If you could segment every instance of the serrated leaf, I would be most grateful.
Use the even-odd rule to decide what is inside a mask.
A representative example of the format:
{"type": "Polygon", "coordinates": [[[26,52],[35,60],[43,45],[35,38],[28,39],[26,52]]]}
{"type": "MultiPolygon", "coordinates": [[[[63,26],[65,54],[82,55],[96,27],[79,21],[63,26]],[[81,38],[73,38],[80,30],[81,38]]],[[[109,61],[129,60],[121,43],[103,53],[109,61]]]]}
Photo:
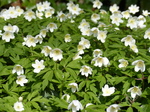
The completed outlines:
{"type": "Polygon", "coordinates": [[[38,103],[31,101],[31,105],[32,104],[34,108],[39,109],[40,109],[40,107],[38,103]]]}
{"type": "Polygon", "coordinates": [[[27,96],[27,98],[30,102],[31,100],[31,99],[35,97],[35,96],[39,94],[39,91],[37,90],[32,92],[27,96]]]}
{"type": "Polygon", "coordinates": [[[75,79],[77,79],[77,75],[73,69],[69,68],[65,68],[68,73],[75,79]]]}
{"type": "Polygon", "coordinates": [[[42,83],[42,89],[43,91],[46,87],[46,85],[47,87],[49,82],[48,79],[44,79],[42,83]]]}
{"type": "Polygon", "coordinates": [[[47,79],[47,80],[51,81],[53,77],[53,70],[51,70],[47,72],[43,77],[43,79],[47,79]]]}
{"type": "Polygon", "coordinates": [[[42,97],[43,96],[38,96],[34,98],[30,101],[34,101],[35,103],[35,101],[40,102],[40,101],[42,97]]]}
{"type": "Polygon", "coordinates": [[[72,68],[80,69],[81,67],[78,61],[79,60],[73,60],[75,61],[71,61],[67,66],[67,67],[72,68]]]}
{"type": "Polygon", "coordinates": [[[9,75],[11,74],[10,70],[6,69],[8,68],[3,68],[1,72],[0,70],[0,76],[9,75]]]}
{"type": "Polygon", "coordinates": [[[129,88],[130,86],[130,85],[129,81],[126,81],[123,86],[123,93],[121,94],[125,94],[129,88]]]}
{"type": "Polygon", "coordinates": [[[128,78],[124,76],[125,77],[114,77],[115,79],[114,78],[115,82],[115,86],[116,85],[126,80],[128,78]]]}
{"type": "Polygon", "coordinates": [[[80,92],[81,88],[82,90],[85,85],[86,83],[87,82],[83,81],[79,84],[79,90],[80,92]]]}
{"type": "Polygon", "coordinates": [[[92,83],[90,86],[90,90],[96,94],[97,90],[97,89],[92,83]]]}

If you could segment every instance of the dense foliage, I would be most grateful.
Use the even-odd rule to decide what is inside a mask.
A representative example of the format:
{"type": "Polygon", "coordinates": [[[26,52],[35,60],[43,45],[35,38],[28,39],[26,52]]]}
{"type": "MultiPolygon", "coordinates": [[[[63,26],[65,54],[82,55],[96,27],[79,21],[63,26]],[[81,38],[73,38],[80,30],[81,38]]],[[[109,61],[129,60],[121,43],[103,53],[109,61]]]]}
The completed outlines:
{"type": "Polygon", "coordinates": [[[92,9],[83,9],[79,7],[79,5],[72,2],[67,3],[67,6],[65,12],[55,10],[51,5],[50,2],[43,2],[37,3],[35,7],[27,10],[24,10],[19,7],[9,7],[9,9],[5,9],[0,12],[0,63],[0,111],[13,112],[17,111],[30,112],[74,112],[78,111],[87,112],[137,112],[148,112],[150,107],[150,89],[149,85],[150,81],[150,60],[150,19],[148,10],[143,11],[142,15],[137,16],[133,15],[139,11],[139,7],[136,5],[132,5],[125,11],[121,12],[116,4],[110,6],[109,11],[101,10],[102,3],[98,0],[94,0],[92,9]]]}

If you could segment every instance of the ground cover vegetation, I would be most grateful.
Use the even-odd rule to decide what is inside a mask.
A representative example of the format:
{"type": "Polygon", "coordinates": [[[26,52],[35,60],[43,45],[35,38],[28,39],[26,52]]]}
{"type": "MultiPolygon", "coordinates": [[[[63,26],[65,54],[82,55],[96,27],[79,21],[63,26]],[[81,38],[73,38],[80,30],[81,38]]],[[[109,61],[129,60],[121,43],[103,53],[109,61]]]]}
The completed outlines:
{"type": "Polygon", "coordinates": [[[76,112],[78,111],[83,112],[148,112],[150,109],[150,86],[149,88],[150,79],[149,75],[150,71],[150,19],[148,10],[142,10],[140,15],[135,15],[140,12],[140,7],[135,4],[130,5],[127,10],[121,11],[118,5],[116,4],[111,5],[107,11],[102,8],[103,2],[95,0],[91,4],[91,8],[81,8],[82,6],[72,1],[66,2],[66,9],[62,11],[58,11],[52,6],[50,1],[38,2],[33,8],[23,9],[19,6],[11,6],[6,9],[2,9],[0,13],[0,112],[13,112],[17,111],[22,112],[76,112]]]}

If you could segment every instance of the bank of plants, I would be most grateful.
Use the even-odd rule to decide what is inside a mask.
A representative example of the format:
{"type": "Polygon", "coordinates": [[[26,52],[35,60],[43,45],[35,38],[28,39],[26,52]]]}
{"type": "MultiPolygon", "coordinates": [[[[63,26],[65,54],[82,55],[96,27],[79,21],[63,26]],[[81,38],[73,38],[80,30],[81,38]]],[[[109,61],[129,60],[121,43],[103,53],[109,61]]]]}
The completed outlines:
{"type": "Polygon", "coordinates": [[[0,111],[13,112],[17,111],[30,112],[78,112],[76,111],[86,112],[148,112],[150,105],[150,86],[149,88],[150,78],[149,74],[150,72],[150,23],[149,12],[145,9],[138,15],[140,7],[134,4],[124,11],[120,11],[118,6],[115,4],[111,6],[108,11],[102,9],[103,4],[98,0],[92,2],[93,7],[86,9],[82,9],[80,5],[70,2],[66,4],[66,10],[60,11],[55,10],[51,5],[51,3],[46,1],[37,3],[35,7],[25,10],[19,7],[10,7],[7,9],[3,9],[0,13],[0,111]]]}

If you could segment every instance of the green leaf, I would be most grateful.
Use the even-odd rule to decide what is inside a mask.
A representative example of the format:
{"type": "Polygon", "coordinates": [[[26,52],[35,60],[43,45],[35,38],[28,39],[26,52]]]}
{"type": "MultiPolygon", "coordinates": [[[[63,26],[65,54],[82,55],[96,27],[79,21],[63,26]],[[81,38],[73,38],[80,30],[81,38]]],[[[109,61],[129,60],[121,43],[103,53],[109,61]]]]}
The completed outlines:
{"type": "Polygon", "coordinates": [[[91,84],[90,86],[90,90],[96,94],[97,90],[97,89],[94,84],[91,84]]]}
{"type": "Polygon", "coordinates": [[[43,79],[47,79],[47,80],[51,81],[53,77],[53,70],[51,70],[47,72],[43,77],[43,79]]]}
{"type": "Polygon", "coordinates": [[[68,73],[75,79],[77,79],[77,74],[76,73],[73,69],[69,68],[65,68],[68,73]]]}
{"type": "Polygon", "coordinates": [[[123,93],[121,94],[125,94],[129,88],[130,86],[130,85],[129,81],[126,81],[123,86],[123,93]]]}
{"type": "Polygon", "coordinates": [[[11,74],[10,70],[6,69],[8,68],[3,68],[1,72],[0,70],[0,76],[9,75],[11,74]]]}
{"type": "Polygon", "coordinates": [[[39,72],[36,76],[37,77],[44,74],[45,73],[50,70],[49,68],[45,68],[45,69],[39,72]]]}
{"type": "Polygon", "coordinates": [[[141,107],[141,103],[137,102],[133,102],[135,103],[132,103],[132,107],[136,108],[139,112],[141,112],[142,108],[141,107]]]}
{"type": "Polygon", "coordinates": [[[9,89],[8,84],[8,83],[4,84],[3,83],[3,87],[6,92],[10,92],[9,91],[8,87],[9,89]]]}
{"type": "Polygon", "coordinates": [[[114,77],[115,82],[115,86],[116,85],[126,80],[128,78],[124,76],[122,77],[114,77]]]}
{"type": "Polygon", "coordinates": [[[32,92],[27,96],[27,99],[30,101],[32,101],[30,100],[39,94],[39,91],[37,90],[32,92]]]}
{"type": "Polygon", "coordinates": [[[88,92],[86,93],[90,95],[89,96],[93,98],[95,101],[95,102],[100,103],[100,101],[96,94],[92,92],[88,92]]]}
{"type": "Polygon", "coordinates": [[[78,60],[73,60],[75,61],[71,61],[67,66],[67,67],[72,68],[80,69],[81,67],[78,60]]]}
{"type": "Polygon", "coordinates": [[[83,81],[79,84],[79,90],[80,92],[81,88],[82,90],[85,85],[86,83],[87,82],[83,81]]]}
{"type": "Polygon", "coordinates": [[[100,87],[101,89],[104,85],[105,83],[106,85],[106,79],[102,74],[100,77],[101,82],[100,80],[100,87]]]}
{"type": "Polygon", "coordinates": [[[49,82],[48,79],[44,79],[42,83],[42,90],[43,90],[47,87],[49,82]]]}
{"type": "Polygon", "coordinates": [[[150,83],[150,76],[148,76],[148,83],[150,83]]]}
{"type": "Polygon", "coordinates": [[[40,107],[38,103],[31,101],[31,103],[33,106],[35,108],[39,110],[40,110],[40,107]]]}
{"type": "Polygon", "coordinates": [[[63,75],[62,71],[57,69],[58,70],[54,70],[54,74],[57,80],[62,80],[63,79],[63,75]]]}
{"type": "Polygon", "coordinates": [[[34,98],[30,101],[36,102],[34,101],[40,102],[40,101],[42,97],[43,96],[38,96],[34,98]]]}
{"type": "Polygon", "coordinates": [[[133,111],[132,107],[129,107],[126,112],[133,112],[133,111]]]}
{"type": "Polygon", "coordinates": [[[145,104],[147,105],[142,105],[142,109],[141,112],[149,112],[150,108],[150,104],[145,104]]]}
{"type": "Polygon", "coordinates": [[[68,103],[64,100],[57,98],[55,98],[54,101],[55,101],[54,104],[55,106],[60,107],[66,109],[68,108],[68,103]]]}
{"type": "Polygon", "coordinates": [[[0,49],[0,56],[2,56],[4,52],[5,46],[4,45],[0,45],[1,46],[0,49]]]}

